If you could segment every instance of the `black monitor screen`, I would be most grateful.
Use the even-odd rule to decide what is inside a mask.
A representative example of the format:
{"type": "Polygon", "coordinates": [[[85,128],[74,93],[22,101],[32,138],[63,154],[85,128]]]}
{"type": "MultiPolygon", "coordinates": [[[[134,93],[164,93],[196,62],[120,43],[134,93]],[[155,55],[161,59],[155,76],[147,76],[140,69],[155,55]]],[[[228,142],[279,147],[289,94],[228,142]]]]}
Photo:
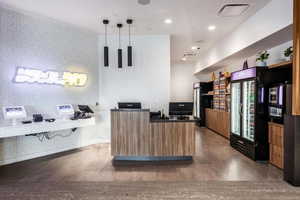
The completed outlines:
{"type": "Polygon", "coordinates": [[[89,106],[85,105],[78,105],[79,110],[86,113],[94,113],[93,110],[91,110],[89,106]]]}
{"type": "Polygon", "coordinates": [[[171,102],[169,105],[169,115],[193,115],[193,102],[171,102]]]}
{"type": "Polygon", "coordinates": [[[141,109],[141,103],[137,102],[122,102],[118,103],[119,110],[120,109],[141,109]]]}

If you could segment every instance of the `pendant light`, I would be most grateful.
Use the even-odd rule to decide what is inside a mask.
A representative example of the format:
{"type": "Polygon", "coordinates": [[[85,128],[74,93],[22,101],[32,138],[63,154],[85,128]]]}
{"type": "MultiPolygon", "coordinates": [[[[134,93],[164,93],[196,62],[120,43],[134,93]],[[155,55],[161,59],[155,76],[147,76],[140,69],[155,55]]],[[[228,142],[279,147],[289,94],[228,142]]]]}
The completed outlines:
{"type": "Polygon", "coordinates": [[[121,29],[123,26],[123,24],[117,24],[117,26],[119,30],[119,42],[118,57],[118,68],[122,68],[122,55],[121,40],[121,29]]]}
{"type": "Polygon", "coordinates": [[[127,23],[129,27],[129,43],[127,51],[128,61],[128,67],[132,67],[132,53],[131,38],[131,26],[133,22],[133,21],[132,19],[129,19],[128,18],[127,23]]]}
{"type": "Polygon", "coordinates": [[[105,20],[107,19],[103,20],[103,24],[105,25],[105,39],[104,54],[104,65],[105,67],[109,67],[109,49],[107,39],[107,27],[109,23],[109,20],[105,20]]]}

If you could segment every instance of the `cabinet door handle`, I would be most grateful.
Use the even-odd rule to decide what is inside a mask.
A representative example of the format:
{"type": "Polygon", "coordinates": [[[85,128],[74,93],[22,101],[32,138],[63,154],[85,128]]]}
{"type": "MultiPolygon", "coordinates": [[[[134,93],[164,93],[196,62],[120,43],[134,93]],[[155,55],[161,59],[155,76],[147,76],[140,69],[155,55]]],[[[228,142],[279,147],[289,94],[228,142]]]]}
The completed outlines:
{"type": "Polygon", "coordinates": [[[240,108],[239,112],[240,116],[242,116],[243,106],[243,104],[240,104],[240,108]]]}

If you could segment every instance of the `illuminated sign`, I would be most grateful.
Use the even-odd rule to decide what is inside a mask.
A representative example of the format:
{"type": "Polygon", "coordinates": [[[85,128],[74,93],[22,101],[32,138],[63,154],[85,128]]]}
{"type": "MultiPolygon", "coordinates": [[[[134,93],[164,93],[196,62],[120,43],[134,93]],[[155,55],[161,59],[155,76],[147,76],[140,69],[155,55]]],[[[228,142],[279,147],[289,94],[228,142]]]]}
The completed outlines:
{"type": "Polygon", "coordinates": [[[87,74],[81,73],[67,72],[47,71],[43,71],[35,69],[30,69],[22,67],[18,67],[15,75],[14,80],[17,83],[32,83],[47,84],[51,84],[65,86],[73,86],[78,87],[83,86],[86,84],[87,80],[88,79],[87,74]]]}

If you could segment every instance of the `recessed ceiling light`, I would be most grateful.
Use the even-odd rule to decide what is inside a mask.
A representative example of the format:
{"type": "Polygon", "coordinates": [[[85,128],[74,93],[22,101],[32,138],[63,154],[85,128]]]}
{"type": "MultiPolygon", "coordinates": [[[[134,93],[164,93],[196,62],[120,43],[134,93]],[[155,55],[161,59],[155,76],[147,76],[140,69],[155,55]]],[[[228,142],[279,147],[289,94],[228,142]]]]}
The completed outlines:
{"type": "Polygon", "coordinates": [[[138,0],[138,3],[142,5],[146,5],[150,4],[150,0],[138,0]]]}
{"type": "Polygon", "coordinates": [[[163,21],[167,24],[172,24],[173,23],[172,19],[168,19],[170,18],[166,19],[163,21]]]}
{"type": "Polygon", "coordinates": [[[197,40],[196,43],[200,43],[198,44],[203,43],[204,43],[204,40],[197,40]]]}
{"type": "Polygon", "coordinates": [[[211,24],[208,28],[209,31],[214,31],[216,28],[216,26],[212,25],[211,24]]]}
{"type": "Polygon", "coordinates": [[[185,57],[184,57],[180,60],[185,61],[188,59],[185,57]]]}
{"type": "Polygon", "coordinates": [[[197,50],[199,48],[196,46],[192,46],[191,49],[193,50],[197,50]]]}

